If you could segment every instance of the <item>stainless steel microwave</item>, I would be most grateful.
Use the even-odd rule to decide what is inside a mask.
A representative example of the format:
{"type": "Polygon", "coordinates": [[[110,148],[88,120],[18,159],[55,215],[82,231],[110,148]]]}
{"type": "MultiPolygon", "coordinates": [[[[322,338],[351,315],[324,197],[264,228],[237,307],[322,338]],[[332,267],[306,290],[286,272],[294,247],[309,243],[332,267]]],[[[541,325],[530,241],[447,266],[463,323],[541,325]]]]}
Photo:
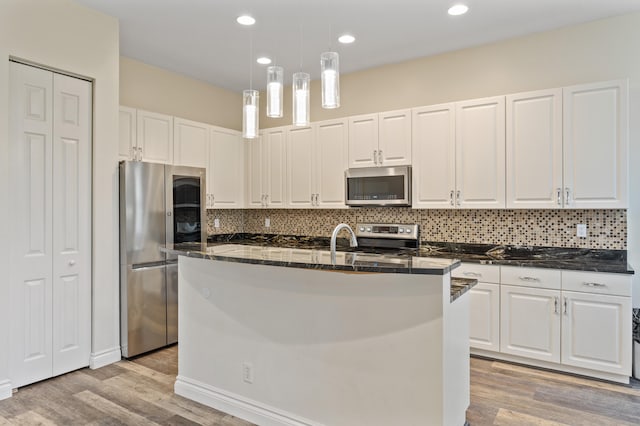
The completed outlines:
{"type": "Polygon", "coordinates": [[[400,166],[398,167],[385,167],[353,168],[345,171],[345,183],[346,205],[351,206],[411,206],[411,166],[400,166]]]}

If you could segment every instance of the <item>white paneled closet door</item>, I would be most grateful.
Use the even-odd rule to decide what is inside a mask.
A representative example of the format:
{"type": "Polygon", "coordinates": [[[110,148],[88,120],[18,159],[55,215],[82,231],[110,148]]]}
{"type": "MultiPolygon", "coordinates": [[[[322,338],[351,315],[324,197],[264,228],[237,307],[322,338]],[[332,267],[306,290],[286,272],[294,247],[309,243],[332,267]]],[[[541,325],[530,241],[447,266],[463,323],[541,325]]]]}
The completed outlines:
{"type": "Polygon", "coordinates": [[[90,351],[91,300],[91,83],[26,65],[11,63],[10,128],[11,181],[14,191],[13,227],[10,278],[12,305],[10,373],[13,387],[17,387],[89,365],[90,351]]]}

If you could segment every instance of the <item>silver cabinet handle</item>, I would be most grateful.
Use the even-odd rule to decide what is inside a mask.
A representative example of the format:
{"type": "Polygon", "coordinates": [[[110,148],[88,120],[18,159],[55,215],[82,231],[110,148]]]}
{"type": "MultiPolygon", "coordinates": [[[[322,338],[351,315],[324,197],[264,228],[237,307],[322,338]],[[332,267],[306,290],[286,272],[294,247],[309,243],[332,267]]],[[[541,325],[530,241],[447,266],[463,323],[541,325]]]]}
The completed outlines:
{"type": "Polygon", "coordinates": [[[564,314],[567,315],[567,297],[564,297],[563,308],[564,306],[564,314]]]}
{"type": "Polygon", "coordinates": [[[211,194],[211,206],[213,207],[215,204],[215,195],[213,194],[211,194]]]}
{"type": "Polygon", "coordinates": [[[519,279],[523,281],[530,282],[540,282],[540,279],[535,277],[525,276],[520,276],[519,279]]]}
{"type": "Polygon", "coordinates": [[[69,266],[74,266],[76,263],[76,261],[74,260],[69,260],[68,263],[69,266]]]}
{"type": "Polygon", "coordinates": [[[315,206],[319,206],[319,200],[318,202],[319,195],[317,192],[315,195],[315,206]]]}
{"type": "Polygon", "coordinates": [[[451,190],[450,193],[450,205],[453,206],[454,206],[454,190],[451,190]]]}
{"type": "Polygon", "coordinates": [[[559,301],[557,296],[555,296],[554,299],[554,313],[557,314],[558,314],[558,309],[559,301]]]}
{"type": "Polygon", "coordinates": [[[373,152],[373,156],[374,164],[378,164],[377,150],[374,150],[373,152]]]}
{"type": "Polygon", "coordinates": [[[561,205],[562,203],[562,197],[561,199],[562,190],[561,188],[557,188],[556,190],[557,194],[557,205],[561,205]]]}
{"type": "Polygon", "coordinates": [[[138,161],[142,161],[143,157],[143,151],[141,147],[138,148],[139,154],[138,161]]]}
{"type": "Polygon", "coordinates": [[[462,275],[474,277],[480,278],[478,277],[482,277],[482,275],[483,274],[474,272],[466,271],[462,273],[464,274],[462,275]]]}
{"type": "Polygon", "coordinates": [[[461,205],[461,201],[460,200],[461,196],[461,192],[462,191],[458,190],[456,192],[456,205],[459,206],[461,205]]]}
{"type": "Polygon", "coordinates": [[[565,189],[565,207],[570,205],[570,190],[567,186],[565,189]]]}
{"type": "Polygon", "coordinates": [[[265,196],[263,193],[261,196],[261,206],[264,207],[265,207],[265,196]]]}
{"type": "Polygon", "coordinates": [[[382,150],[379,150],[378,153],[378,162],[381,166],[383,163],[382,150]]]}
{"type": "Polygon", "coordinates": [[[268,207],[269,206],[269,202],[268,200],[269,194],[265,194],[265,207],[268,207]]]}
{"type": "Polygon", "coordinates": [[[593,282],[583,282],[583,286],[585,286],[595,288],[600,288],[607,287],[606,284],[599,283],[593,282]]]}

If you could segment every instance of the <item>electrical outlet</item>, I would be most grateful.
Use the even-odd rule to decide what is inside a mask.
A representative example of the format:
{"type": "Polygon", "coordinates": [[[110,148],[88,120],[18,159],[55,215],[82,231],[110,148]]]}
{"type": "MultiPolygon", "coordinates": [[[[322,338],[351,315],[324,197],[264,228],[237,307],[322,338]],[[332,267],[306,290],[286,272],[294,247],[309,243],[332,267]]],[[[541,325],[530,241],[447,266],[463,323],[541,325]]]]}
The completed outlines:
{"type": "Polygon", "coordinates": [[[216,228],[220,228],[220,222],[219,218],[215,218],[214,221],[214,227],[216,228]]]}
{"type": "Polygon", "coordinates": [[[265,224],[264,226],[268,228],[270,227],[270,218],[268,217],[266,218],[265,219],[265,224]]]}
{"type": "Polygon", "coordinates": [[[587,236],[587,225],[585,224],[577,224],[577,230],[576,228],[577,233],[577,237],[584,238],[588,237],[587,236]]]}
{"type": "Polygon", "coordinates": [[[254,379],[253,372],[253,367],[251,363],[247,362],[243,362],[242,365],[242,380],[246,383],[252,384],[254,379]]]}

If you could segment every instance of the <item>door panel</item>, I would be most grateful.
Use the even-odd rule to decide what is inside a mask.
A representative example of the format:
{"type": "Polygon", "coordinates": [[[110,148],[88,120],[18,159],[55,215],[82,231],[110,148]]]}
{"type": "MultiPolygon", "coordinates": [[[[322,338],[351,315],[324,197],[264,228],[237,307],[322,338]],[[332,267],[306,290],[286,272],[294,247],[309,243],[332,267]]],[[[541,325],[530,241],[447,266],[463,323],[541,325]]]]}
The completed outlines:
{"type": "Polygon", "coordinates": [[[264,181],[268,184],[265,192],[266,198],[266,205],[270,208],[281,208],[285,207],[286,179],[285,175],[286,167],[286,138],[284,129],[278,129],[270,132],[266,132],[266,139],[262,139],[264,144],[266,141],[266,152],[262,150],[264,165],[263,170],[267,175],[264,181]]]}
{"type": "Polygon", "coordinates": [[[470,347],[494,351],[500,351],[500,284],[479,283],[470,290],[470,347]]]}
{"type": "Polygon", "coordinates": [[[287,141],[287,163],[288,167],[287,172],[287,193],[288,207],[295,208],[308,208],[313,206],[312,193],[314,193],[313,178],[313,160],[314,132],[312,127],[305,127],[303,128],[293,127],[288,130],[287,141]]]}
{"type": "Polygon", "coordinates": [[[143,161],[158,163],[169,164],[173,164],[173,146],[174,142],[173,127],[173,117],[167,115],[151,112],[138,110],[136,119],[137,123],[137,144],[143,161]]]}
{"type": "Polygon", "coordinates": [[[378,135],[378,114],[368,114],[349,118],[349,133],[348,152],[349,168],[362,167],[372,167],[377,165],[378,135]]]}
{"type": "Polygon", "coordinates": [[[14,194],[11,222],[10,279],[11,308],[10,343],[10,370],[12,385],[17,387],[49,377],[52,373],[52,236],[52,154],[53,79],[51,72],[15,63],[10,63],[10,169],[14,194]]]}
{"type": "Polygon", "coordinates": [[[378,118],[379,122],[379,165],[388,166],[407,165],[411,165],[411,123],[412,117],[410,109],[380,113],[378,118]]]}
{"type": "Polygon", "coordinates": [[[171,263],[166,266],[167,288],[167,344],[170,344],[178,342],[178,263],[171,263]]]}
{"type": "Polygon", "coordinates": [[[167,322],[166,299],[166,265],[135,269],[129,268],[127,272],[127,288],[123,305],[126,309],[126,325],[128,332],[123,340],[123,356],[129,357],[164,346],[167,342],[166,327],[167,322]]]}
{"type": "Polygon", "coordinates": [[[348,166],[348,124],[346,120],[337,120],[318,123],[316,129],[316,138],[315,161],[316,167],[315,176],[316,180],[315,191],[318,195],[318,206],[328,208],[346,208],[345,199],[345,180],[344,173],[348,166]]]}
{"type": "Polygon", "coordinates": [[[63,75],[54,74],[53,167],[53,212],[53,374],[57,375],[89,365],[91,326],[91,131],[91,83],[63,75]]]}
{"type": "Polygon", "coordinates": [[[209,168],[207,172],[207,193],[212,194],[213,208],[244,208],[244,181],[245,177],[244,156],[244,141],[238,132],[217,128],[211,128],[211,140],[209,146],[209,168]]]}

